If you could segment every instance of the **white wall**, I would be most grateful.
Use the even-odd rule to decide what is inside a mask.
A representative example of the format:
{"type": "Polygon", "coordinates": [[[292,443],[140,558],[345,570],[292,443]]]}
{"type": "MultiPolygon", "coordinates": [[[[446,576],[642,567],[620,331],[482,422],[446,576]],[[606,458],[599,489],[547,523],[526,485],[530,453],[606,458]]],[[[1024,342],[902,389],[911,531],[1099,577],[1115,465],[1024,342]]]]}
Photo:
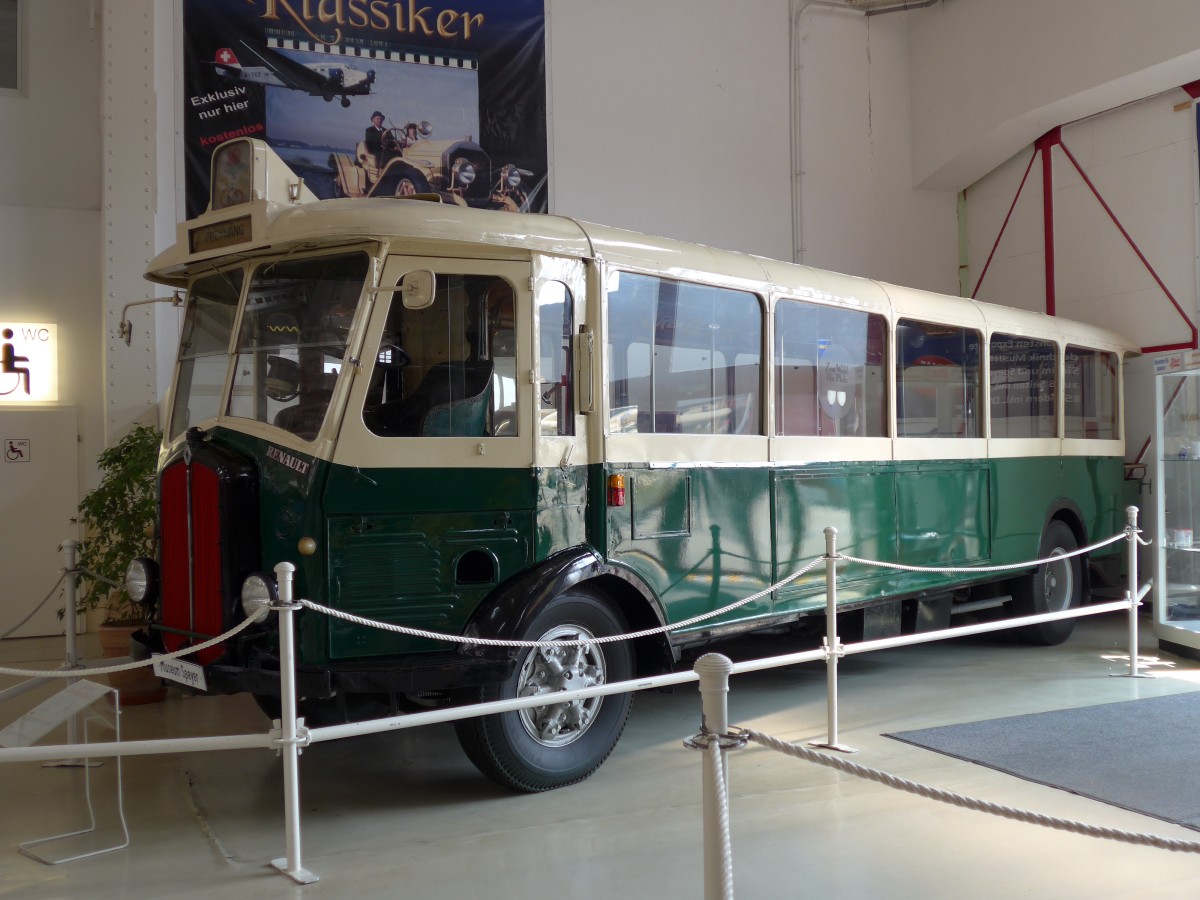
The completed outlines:
{"type": "Polygon", "coordinates": [[[949,0],[914,13],[912,34],[913,178],[916,185],[959,190],[998,166],[1048,129],[1195,80],[1200,74],[1200,5],[1192,0],[1002,0],[949,0]]]}
{"type": "Polygon", "coordinates": [[[173,349],[177,332],[170,328],[171,316],[160,314],[154,305],[141,306],[128,311],[133,334],[128,345],[118,337],[122,314],[127,304],[170,294],[144,280],[143,273],[166,231],[156,224],[161,217],[175,218],[175,193],[160,190],[162,171],[173,172],[171,161],[182,146],[163,137],[160,121],[170,124],[179,97],[173,62],[178,53],[161,54],[156,47],[171,43],[171,8],[153,0],[104,0],[102,73],[105,90],[102,97],[105,225],[103,258],[105,327],[105,421],[110,443],[125,433],[134,422],[159,425],[157,404],[166,386],[160,370],[160,355],[173,349]],[[165,104],[160,101],[160,92],[171,98],[165,104]]]}
{"type": "MultiPolygon", "coordinates": [[[[81,407],[81,485],[95,484],[94,460],[104,446],[103,401],[100,175],[100,38],[89,0],[32,0],[23,4],[28,79],[24,96],[0,95],[0,314],[21,321],[50,321],[58,325],[60,404],[81,407]]],[[[66,534],[45,535],[46,541],[58,543],[66,534]]]]}
{"type": "MultiPolygon", "coordinates": [[[[1135,346],[1151,348],[1191,341],[1191,329],[1171,298],[1192,322],[1200,321],[1197,284],[1196,112],[1184,91],[1175,89],[1062,128],[1062,141],[1113,213],[1107,213],[1061,148],[1052,149],[1056,313],[1101,325],[1125,333],[1135,346]],[[1114,215],[1162,283],[1161,287],[1113,221],[1114,215]]],[[[1046,303],[1042,160],[1037,156],[1015,207],[1011,206],[1034,149],[1030,145],[966,190],[971,286],[978,284],[980,298],[1043,312],[1046,303]],[[1010,206],[1013,214],[998,245],[996,239],[1010,206]]],[[[1153,355],[1131,361],[1125,382],[1127,459],[1153,460],[1154,448],[1145,446],[1154,432],[1153,355]]],[[[1143,510],[1152,508],[1153,494],[1143,494],[1143,510]]]]}
{"type": "Polygon", "coordinates": [[[638,0],[547,0],[547,44],[551,149],[551,211],[591,221],[785,259],[791,259],[791,216],[789,194],[788,9],[777,0],[749,0],[736,4],[715,0],[647,4],[638,0]]]}
{"type": "MultiPolygon", "coordinates": [[[[1061,140],[1176,301],[1194,320],[1196,307],[1195,114],[1190,105],[1178,112],[1175,106],[1189,97],[1177,89],[1063,128],[1061,140]]],[[[1125,332],[1139,346],[1157,346],[1191,339],[1185,322],[1063,151],[1052,150],[1056,313],[1125,332]]],[[[1029,146],[966,190],[970,241],[969,263],[974,287],[990,254],[996,249],[979,291],[980,298],[1040,311],[1045,309],[1042,159],[1037,157],[999,245],[994,242],[1034,150],[1029,146]]]]}
{"type": "Polygon", "coordinates": [[[908,13],[873,17],[796,0],[792,9],[777,0],[754,0],[737,4],[713,0],[648,4],[629,0],[589,3],[578,0],[548,0],[548,66],[550,87],[552,211],[594,221],[952,293],[957,291],[955,193],[913,190],[911,174],[908,73],[908,13]],[[802,118],[794,135],[794,111],[802,118]]]}
{"type": "Polygon", "coordinates": [[[952,191],[918,190],[912,184],[909,72],[909,29],[915,12],[866,17],[798,0],[795,31],[797,74],[796,103],[799,113],[797,213],[798,262],[944,293],[957,294],[957,227],[956,194],[952,191]]]}
{"type": "Polygon", "coordinates": [[[100,83],[98,77],[99,35],[90,0],[26,0],[22,5],[24,35],[27,41],[27,89],[22,97],[0,94],[0,200],[1,205],[98,210],[100,199],[100,83]]]}

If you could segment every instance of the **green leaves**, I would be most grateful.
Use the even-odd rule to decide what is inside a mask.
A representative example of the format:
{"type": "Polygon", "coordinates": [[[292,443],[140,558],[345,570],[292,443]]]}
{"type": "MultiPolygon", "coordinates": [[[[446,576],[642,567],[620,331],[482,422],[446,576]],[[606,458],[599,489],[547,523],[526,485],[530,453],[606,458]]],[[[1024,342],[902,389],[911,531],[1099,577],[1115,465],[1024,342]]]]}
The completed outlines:
{"type": "MultiPolygon", "coordinates": [[[[79,521],[85,528],[78,559],[80,567],[118,584],[123,583],[126,567],[135,556],[155,556],[156,468],[162,433],[151,426],[137,425],[116,444],[99,455],[97,465],[102,475],[100,483],[83,497],[79,506],[79,521]]],[[[83,575],[77,605],[78,611],[83,612],[98,608],[104,610],[106,623],[144,621],[144,614],[123,589],[83,575]]]]}

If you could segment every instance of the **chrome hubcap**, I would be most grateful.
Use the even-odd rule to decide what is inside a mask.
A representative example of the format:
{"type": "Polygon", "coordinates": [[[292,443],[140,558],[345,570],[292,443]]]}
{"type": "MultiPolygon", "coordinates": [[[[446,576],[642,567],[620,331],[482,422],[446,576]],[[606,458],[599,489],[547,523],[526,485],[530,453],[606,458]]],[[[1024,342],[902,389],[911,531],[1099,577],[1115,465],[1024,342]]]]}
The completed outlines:
{"type": "MultiPolygon", "coordinates": [[[[1074,570],[1070,558],[1060,561],[1046,564],[1043,580],[1043,589],[1045,608],[1048,612],[1057,612],[1067,609],[1074,594],[1074,570]]],[[[1067,552],[1064,547],[1055,547],[1049,555],[1063,554],[1067,552]]]]}
{"type": "MultiPolygon", "coordinates": [[[[605,662],[602,650],[594,645],[574,647],[547,647],[534,649],[526,657],[520,671],[517,688],[517,697],[529,697],[569,690],[576,690],[605,683],[605,662]]],[[[603,701],[601,696],[586,699],[529,708],[520,711],[521,722],[529,736],[544,746],[557,747],[569,744],[580,738],[594,722],[603,701]]],[[[540,637],[538,641],[566,641],[593,638],[593,634],[581,626],[564,624],[555,627],[540,637]]]]}

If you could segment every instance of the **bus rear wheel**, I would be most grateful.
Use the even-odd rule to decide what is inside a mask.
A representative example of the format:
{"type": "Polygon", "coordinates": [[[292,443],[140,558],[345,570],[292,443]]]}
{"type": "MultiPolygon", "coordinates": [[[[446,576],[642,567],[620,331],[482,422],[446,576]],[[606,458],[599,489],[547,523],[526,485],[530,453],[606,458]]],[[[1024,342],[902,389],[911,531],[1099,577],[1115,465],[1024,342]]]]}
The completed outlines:
{"type": "MultiPolygon", "coordinates": [[[[1034,572],[1021,578],[1014,584],[1012,607],[1014,613],[1021,616],[1063,611],[1081,606],[1083,587],[1083,571],[1081,557],[1076,557],[1040,564],[1034,572]]],[[[1016,630],[1017,637],[1026,643],[1040,645],[1056,645],[1065,642],[1074,630],[1075,619],[1062,619],[1023,627],[1016,630]]],[[[1074,533],[1067,524],[1059,520],[1053,520],[1046,527],[1039,546],[1038,558],[1043,559],[1058,553],[1065,554],[1079,549],[1074,533]]]]}
{"type": "MultiPolygon", "coordinates": [[[[612,752],[624,728],[633,699],[629,692],[565,703],[553,703],[553,693],[628,679],[633,676],[633,653],[626,641],[570,647],[560,646],[532,648],[522,652],[512,675],[507,680],[480,688],[478,699],[482,702],[546,694],[547,705],[455,722],[459,741],[470,760],[482,773],[502,785],[519,791],[539,792],[579,782],[594,772],[612,752]]],[[[568,641],[622,634],[626,623],[608,600],[576,588],[559,596],[530,622],[518,639],[538,641],[568,641]]]]}

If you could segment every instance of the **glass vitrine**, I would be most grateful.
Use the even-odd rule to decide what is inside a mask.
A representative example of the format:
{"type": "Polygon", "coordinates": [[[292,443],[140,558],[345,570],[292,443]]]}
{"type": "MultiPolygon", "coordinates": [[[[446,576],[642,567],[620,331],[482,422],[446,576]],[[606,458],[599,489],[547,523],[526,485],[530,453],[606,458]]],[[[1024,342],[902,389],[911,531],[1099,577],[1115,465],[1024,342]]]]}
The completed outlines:
{"type": "Polygon", "coordinates": [[[1153,526],[1155,569],[1153,588],[1155,632],[1163,649],[1200,659],[1200,368],[1162,372],[1155,377],[1156,425],[1155,458],[1156,520],[1153,526]]]}

